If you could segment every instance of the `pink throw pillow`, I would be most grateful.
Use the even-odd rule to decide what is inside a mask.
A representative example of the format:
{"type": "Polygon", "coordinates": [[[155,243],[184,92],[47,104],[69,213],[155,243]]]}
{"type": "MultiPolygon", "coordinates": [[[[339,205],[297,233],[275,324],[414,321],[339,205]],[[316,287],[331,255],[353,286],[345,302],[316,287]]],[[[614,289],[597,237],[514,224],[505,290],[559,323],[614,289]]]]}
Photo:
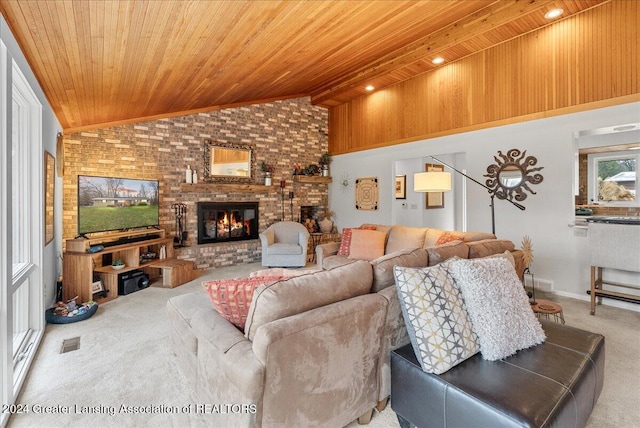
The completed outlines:
{"type": "Polygon", "coordinates": [[[461,241],[461,238],[453,234],[448,232],[443,232],[440,236],[436,242],[436,246],[445,244],[449,242],[456,241],[461,241]]]}
{"type": "Polygon", "coordinates": [[[376,230],[376,225],[363,225],[357,228],[343,228],[342,233],[340,246],[337,254],[341,256],[350,256],[350,249],[352,238],[352,230],[376,230]]]}
{"type": "Polygon", "coordinates": [[[237,327],[244,331],[244,329],[253,294],[255,289],[264,284],[276,282],[284,278],[283,276],[265,276],[261,277],[257,277],[237,279],[217,280],[206,281],[201,284],[206,291],[215,309],[219,314],[237,327]]]}
{"type": "Polygon", "coordinates": [[[368,261],[373,260],[384,255],[385,242],[386,238],[386,233],[374,230],[363,230],[355,229],[352,233],[349,258],[354,259],[366,260],[368,261]]]}

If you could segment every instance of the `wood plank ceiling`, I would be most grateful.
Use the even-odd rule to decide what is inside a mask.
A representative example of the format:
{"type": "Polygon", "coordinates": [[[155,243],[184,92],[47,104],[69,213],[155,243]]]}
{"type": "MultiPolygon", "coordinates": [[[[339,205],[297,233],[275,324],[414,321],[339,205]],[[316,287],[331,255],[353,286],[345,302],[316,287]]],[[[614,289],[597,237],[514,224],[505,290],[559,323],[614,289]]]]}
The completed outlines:
{"type": "Polygon", "coordinates": [[[366,93],[365,86],[370,84],[379,89],[436,68],[430,61],[436,56],[453,61],[549,24],[543,15],[554,6],[565,10],[561,19],[611,0],[570,0],[358,1],[329,0],[313,1],[92,0],[0,0],[0,9],[17,39],[61,124],[68,132],[142,120],[301,96],[310,96],[313,103],[327,107],[338,105],[366,93]]]}

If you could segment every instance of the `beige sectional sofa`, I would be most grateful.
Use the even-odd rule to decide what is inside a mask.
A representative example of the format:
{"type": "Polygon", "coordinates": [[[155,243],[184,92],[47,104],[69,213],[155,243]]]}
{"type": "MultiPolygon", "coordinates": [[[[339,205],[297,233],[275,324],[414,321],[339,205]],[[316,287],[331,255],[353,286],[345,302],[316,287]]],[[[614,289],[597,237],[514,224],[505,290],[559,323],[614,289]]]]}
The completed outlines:
{"type": "Polygon", "coordinates": [[[321,246],[322,264],[326,263],[324,270],[281,280],[256,288],[243,333],[215,311],[204,291],[171,298],[167,304],[167,314],[171,328],[172,345],[180,369],[193,388],[198,402],[234,404],[236,410],[216,414],[211,421],[215,426],[269,427],[278,426],[341,427],[356,419],[366,423],[374,407],[383,408],[390,393],[390,351],[410,343],[394,285],[393,265],[418,267],[432,265],[454,255],[465,258],[508,252],[519,259],[519,252],[510,241],[487,239],[486,234],[467,234],[467,238],[475,236],[478,240],[425,246],[437,242],[436,230],[423,229],[394,226],[390,228],[386,246],[391,252],[371,261],[336,258],[321,246]]]}

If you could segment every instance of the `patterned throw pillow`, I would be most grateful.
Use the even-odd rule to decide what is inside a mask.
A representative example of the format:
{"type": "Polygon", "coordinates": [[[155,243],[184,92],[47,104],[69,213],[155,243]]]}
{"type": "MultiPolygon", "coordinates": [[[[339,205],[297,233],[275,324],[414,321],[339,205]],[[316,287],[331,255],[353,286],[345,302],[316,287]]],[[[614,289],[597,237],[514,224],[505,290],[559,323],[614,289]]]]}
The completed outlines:
{"type": "Polygon", "coordinates": [[[352,230],[356,229],[361,230],[376,230],[376,225],[363,225],[357,228],[343,228],[342,233],[340,246],[337,254],[341,256],[349,256],[350,252],[350,248],[352,239],[352,230]]]}
{"type": "Polygon", "coordinates": [[[531,307],[525,291],[512,264],[504,258],[459,259],[448,262],[449,270],[461,292],[470,318],[479,341],[482,357],[487,360],[497,360],[508,357],[518,351],[544,342],[545,334],[531,307]]]}
{"type": "Polygon", "coordinates": [[[479,349],[477,337],[468,318],[462,298],[446,266],[438,265],[425,268],[414,268],[395,266],[394,271],[398,295],[411,343],[423,370],[430,373],[441,374],[477,353],[479,349]]]}
{"type": "Polygon", "coordinates": [[[459,241],[463,240],[459,237],[453,234],[448,232],[443,232],[440,236],[436,242],[436,246],[445,244],[449,242],[455,241],[459,241]]]}
{"type": "Polygon", "coordinates": [[[283,276],[265,276],[261,277],[255,277],[238,279],[216,280],[206,281],[202,283],[215,309],[219,314],[237,327],[244,331],[247,316],[255,289],[264,284],[276,282],[284,278],[283,276]]]}

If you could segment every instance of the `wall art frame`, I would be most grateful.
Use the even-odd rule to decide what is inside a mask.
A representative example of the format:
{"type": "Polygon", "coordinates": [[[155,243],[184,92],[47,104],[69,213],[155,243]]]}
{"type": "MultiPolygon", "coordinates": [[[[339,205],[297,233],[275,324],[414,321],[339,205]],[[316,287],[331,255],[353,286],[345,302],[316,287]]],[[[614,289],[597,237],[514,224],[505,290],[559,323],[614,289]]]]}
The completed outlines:
{"type": "Polygon", "coordinates": [[[378,210],[379,186],[379,181],[378,177],[367,177],[365,178],[357,178],[355,182],[355,208],[358,210],[378,210]]]}
{"type": "Polygon", "coordinates": [[[406,199],[406,175],[396,175],[395,180],[395,199],[398,200],[406,199]]]}
{"type": "MultiPolygon", "coordinates": [[[[425,198],[425,209],[435,209],[444,208],[444,192],[427,192],[425,198]]],[[[440,164],[425,163],[425,172],[444,172],[444,165],[440,164]]]]}

